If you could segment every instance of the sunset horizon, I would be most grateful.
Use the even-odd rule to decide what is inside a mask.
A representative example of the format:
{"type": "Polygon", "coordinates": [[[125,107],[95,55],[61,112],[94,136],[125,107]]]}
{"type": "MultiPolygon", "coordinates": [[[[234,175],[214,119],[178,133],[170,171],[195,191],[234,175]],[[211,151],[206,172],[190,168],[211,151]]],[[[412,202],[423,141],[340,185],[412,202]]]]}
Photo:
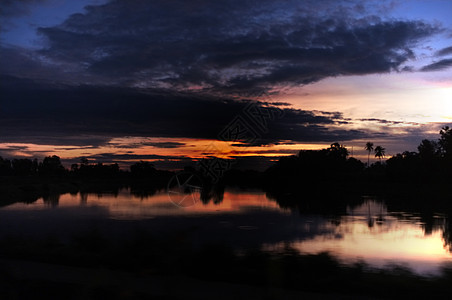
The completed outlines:
{"type": "MultiPolygon", "coordinates": [[[[282,3],[267,0],[258,5],[252,1],[219,1],[215,3],[170,1],[115,1],[91,0],[73,1],[9,1],[2,6],[1,58],[0,156],[7,158],[42,158],[56,154],[67,167],[83,158],[95,163],[119,163],[122,169],[138,161],[151,161],[159,168],[177,170],[212,156],[233,159],[240,157],[255,161],[268,162],[270,158],[297,154],[299,150],[323,149],[336,142],[345,146],[354,157],[367,162],[366,141],[384,147],[388,158],[404,151],[415,151],[423,139],[437,140],[441,128],[452,125],[452,40],[452,20],[447,12],[452,10],[451,1],[370,1],[363,4],[358,1],[289,1],[282,3]],[[218,137],[251,103],[259,108],[276,108],[281,115],[256,125],[248,119],[247,128],[253,131],[253,144],[240,144],[240,138],[224,142],[218,137]],[[223,148],[209,153],[209,148],[223,148]]],[[[372,155],[372,162],[379,161],[372,155]]]]}
{"type": "Polygon", "coordinates": [[[0,299],[217,299],[448,299],[452,282],[452,0],[0,0],[0,299]]]}

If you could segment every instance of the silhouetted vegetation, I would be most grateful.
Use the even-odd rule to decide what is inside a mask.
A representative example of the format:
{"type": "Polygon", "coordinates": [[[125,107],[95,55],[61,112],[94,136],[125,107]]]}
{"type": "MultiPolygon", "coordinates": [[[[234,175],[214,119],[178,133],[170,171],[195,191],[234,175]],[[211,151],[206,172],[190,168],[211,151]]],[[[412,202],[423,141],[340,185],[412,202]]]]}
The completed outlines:
{"type": "Polygon", "coordinates": [[[376,156],[379,160],[381,164],[381,159],[385,157],[385,153],[386,149],[381,146],[376,146],[374,150],[375,152],[375,158],[376,156]]]}
{"type": "Polygon", "coordinates": [[[148,162],[138,162],[131,166],[129,171],[120,169],[118,164],[91,163],[84,157],[79,164],[72,164],[70,169],[64,169],[59,156],[50,156],[44,158],[41,162],[36,159],[14,159],[10,160],[0,157],[0,184],[1,204],[8,204],[17,201],[32,202],[43,196],[50,203],[58,203],[57,198],[59,194],[68,192],[95,193],[107,192],[117,194],[121,188],[130,187],[132,193],[145,197],[153,194],[159,189],[165,188],[168,181],[175,173],[167,171],[157,170],[148,162]]]}
{"type": "MultiPolygon", "coordinates": [[[[184,170],[195,174],[203,180],[203,202],[214,198],[216,202],[221,202],[221,192],[225,186],[252,187],[263,188],[277,199],[303,194],[305,198],[315,194],[320,190],[331,192],[328,203],[334,201],[338,194],[360,193],[365,190],[369,191],[386,191],[401,183],[415,186],[442,183],[443,189],[452,177],[452,129],[445,127],[440,131],[440,137],[437,141],[423,140],[418,147],[418,152],[402,152],[382,162],[386,150],[381,146],[374,147],[373,143],[367,141],[365,148],[368,152],[368,163],[370,152],[374,152],[379,161],[369,166],[350,156],[348,150],[338,143],[333,143],[329,148],[321,150],[302,150],[296,155],[281,158],[263,173],[250,170],[227,170],[218,182],[212,183],[202,171],[189,166],[184,170]]],[[[72,164],[70,169],[64,169],[59,156],[49,156],[41,160],[24,158],[11,160],[0,157],[0,190],[3,204],[16,200],[31,202],[40,197],[46,197],[63,192],[73,192],[77,190],[84,192],[95,192],[110,191],[116,193],[123,187],[130,187],[133,194],[143,197],[153,195],[157,190],[165,188],[171,177],[176,173],[156,169],[152,163],[145,161],[137,162],[130,166],[130,170],[121,170],[118,164],[91,163],[84,157],[79,164],[72,164]]]]}
{"type": "Polygon", "coordinates": [[[425,184],[446,182],[452,179],[452,130],[448,127],[444,127],[440,132],[440,139],[437,141],[423,140],[418,148],[418,152],[405,151],[390,158],[383,164],[382,159],[385,155],[385,148],[378,146],[374,148],[371,142],[366,143],[365,148],[368,152],[368,162],[371,151],[374,152],[379,161],[367,167],[360,161],[348,156],[348,152],[346,148],[337,143],[332,144],[329,148],[321,150],[301,150],[297,156],[283,157],[265,172],[265,186],[273,189],[291,191],[295,187],[308,189],[314,186],[318,188],[320,184],[329,187],[334,187],[340,185],[378,185],[382,191],[387,185],[399,183],[425,184]]]}
{"type": "Polygon", "coordinates": [[[370,166],[370,153],[373,151],[374,147],[373,149],[374,144],[371,142],[367,142],[365,148],[366,151],[368,151],[368,161],[367,166],[370,166]]]}
{"type": "Polygon", "coordinates": [[[351,182],[358,180],[364,170],[365,166],[362,162],[354,158],[348,158],[348,150],[343,146],[337,143],[333,143],[329,148],[321,150],[301,150],[297,156],[282,157],[275,165],[266,170],[265,175],[266,186],[279,189],[283,188],[289,190],[293,190],[292,186],[298,188],[312,186],[313,183],[323,184],[326,182],[334,182],[338,183],[347,182],[351,182]]]}
{"type": "Polygon", "coordinates": [[[437,141],[423,140],[418,147],[418,152],[411,152],[407,151],[397,154],[386,161],[386,175],[389,180],[403,182],[409,182],[417,184],[421,183],[448,182],[452,179],[452,129],[445,127],[440,132],[440,139],[437,141]]]}

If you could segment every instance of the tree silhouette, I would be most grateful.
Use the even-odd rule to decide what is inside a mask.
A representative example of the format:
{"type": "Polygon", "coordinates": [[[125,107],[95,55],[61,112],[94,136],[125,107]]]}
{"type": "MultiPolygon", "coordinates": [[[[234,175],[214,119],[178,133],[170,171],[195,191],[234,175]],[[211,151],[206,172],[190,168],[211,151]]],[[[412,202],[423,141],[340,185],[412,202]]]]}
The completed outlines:
{"type": "Polygon", "coordinates": [[[60,158],[60,157],[59,157],[55,155],[51,156],[45,157],[43,161],[39,164],[39,168],[38,169],[40,174],[43,175],[47,176],[49,175],[56,176],[64,174],[65,170],[65,169],[61,163],[60,158]]]}
{"type": "Polygon", "coordinates": [[[371,165],[370,164],[370,153],[373,151],[374,147],[373,149],[374,144],[371,142],[367,142],[365,146],[365,150],[369,151],[368,152],[368,162],[367,166],[371,165]]]}
{"type": "Polygon", "coordinates": [[[25,176],[32,175],[36,173],[38,168],[38,164],[37,159],[32,160],[30,159],[13,159],[11,163],[12,169],[14,174],[16,175],[25,176]]]}
{"type": "Polygon", "coordinates": [[[12,172],[11,161],[6,159],[3,159],[0,155],[0,175],[8,175],[12,172]]]}
{"type": "Polygon", "coordinates": [[[332,157],[337,160],[346,160],[346,159],[348,155],[348,150],[344,147],[346,146],[341,145],[337,142],[330,145],[330,148],[327,149],[328,152],[330,157],[332,157]]]}
{"type": "Polygon", "coordinates": [[[136,176],[155,176],[157,171],[155,168],[155,166],[151,163],[147,161],[140,161],[130,166],[130,170],[133,175],[136,176]]]}
{"type": "Polygon", "coordinates": [[[431,160],[437,156],[438,156],[439,152],[440,152],[439,147],[437,142],[425,139],[424,139],[418,147],[418,150],[420,158],[424,160],[431,160]]]}
{"type": "Polygon", "coordinates": [[[444,126],[440,132],[441,138],[440,136],[439,143],[440,149],[443,156],[447,159],[451,160],[452,158],[452,129],[447,126],[444,126]]]}
{"type": "Polygon", "coordinates": [[[384,148],[381,146],[376,146],[374,152],[375,150],[375,157],[378,157],[380,161],[381,164],[381,160],[385,155],[385,148],[384,148]]]}

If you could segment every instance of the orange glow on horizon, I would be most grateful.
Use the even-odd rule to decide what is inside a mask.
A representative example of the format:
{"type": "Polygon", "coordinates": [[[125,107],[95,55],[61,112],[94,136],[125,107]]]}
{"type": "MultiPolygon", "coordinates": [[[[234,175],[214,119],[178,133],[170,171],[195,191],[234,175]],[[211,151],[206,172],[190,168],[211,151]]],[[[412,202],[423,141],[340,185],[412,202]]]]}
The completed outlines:
{"type": "Polygon", "coordinates": [[[298,150],[316,150],[327,148],[330,144],[314,144],[292,143],[288,141],[275,145],[272,144],[263,146],[233,146],[242,143],[234,142],[226,142],[215,140],[203,140],[199,139],[130,137],[125,137],[121,138],[114,138],[108,144],[97,147],[81,147],[70,145],[44,145],[25,143],[6,143],[0,144],[0,148],[11,149],[12,156],[35,157],[34,153],[39,153],[41,157],[53,155],[57,155],[64,159],[72,159],[80,157],[87,157],[99,155],[105,153],[110,153],[116,155],[130,155],[130,158],[118,158],[113,160],[118,162],[151,161],[156,161],[161,160],[158,158],[133,158],[134,155],[156,155],[164,157],[169,157],[168,160],[176,161],[183,158],[194,159],[194,160],[203,158],[214,157],[229,159],[236,157],[258,156],[273,157],[277,157],[297,154],[298,150]],[[162,147],[158,146],[165,143],[173,143],[178,146],[162,147]]]}

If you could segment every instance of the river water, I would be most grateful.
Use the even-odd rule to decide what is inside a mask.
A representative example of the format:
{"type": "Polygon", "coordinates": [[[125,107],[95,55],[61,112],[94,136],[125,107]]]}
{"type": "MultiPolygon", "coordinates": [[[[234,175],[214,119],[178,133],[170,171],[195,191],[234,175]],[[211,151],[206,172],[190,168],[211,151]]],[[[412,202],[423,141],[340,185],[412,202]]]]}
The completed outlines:
{"type": "Polygon", "coordinates": [[[126,238],[133,231],[144,228],[150,232],[158,235],[174,232],[183,232],[186,238],[191,241],[194,247],[208,243],[223,243],[238,249],[258,248],[264,251],[277,251],[289,247],[305,254],[329,253],[343,263],[348,264],[363,262],[372,267],[381,268],[396,265],[401,265],[421,275],[438,275],[444,265],[452,262],[452,254],[447,243],[447,216],[439,213],[433,213],[429,218],[428,225],[418,213],[402,211],[389,211],[384,200],[363,195],[361,203],[347,206],[344,210],[335,214],[302,213],[293,209],[283,208],[264,192],[258,190],[248,191],[228,189],[218,197],[214,197],[204,202],[195,200],[184,207],[175,204],[174,197],[163,190],[149,196],[135,196],[126,188],[114,194],[103,193],[95,194],[66,194],[38,200],[30,204],[16,203],[0,208],[0,236],[18,236],[34,238],[39,237],[44,238],[56,236],[63,239],[80,232],[95,228],[115,239],[126,238]]]}

